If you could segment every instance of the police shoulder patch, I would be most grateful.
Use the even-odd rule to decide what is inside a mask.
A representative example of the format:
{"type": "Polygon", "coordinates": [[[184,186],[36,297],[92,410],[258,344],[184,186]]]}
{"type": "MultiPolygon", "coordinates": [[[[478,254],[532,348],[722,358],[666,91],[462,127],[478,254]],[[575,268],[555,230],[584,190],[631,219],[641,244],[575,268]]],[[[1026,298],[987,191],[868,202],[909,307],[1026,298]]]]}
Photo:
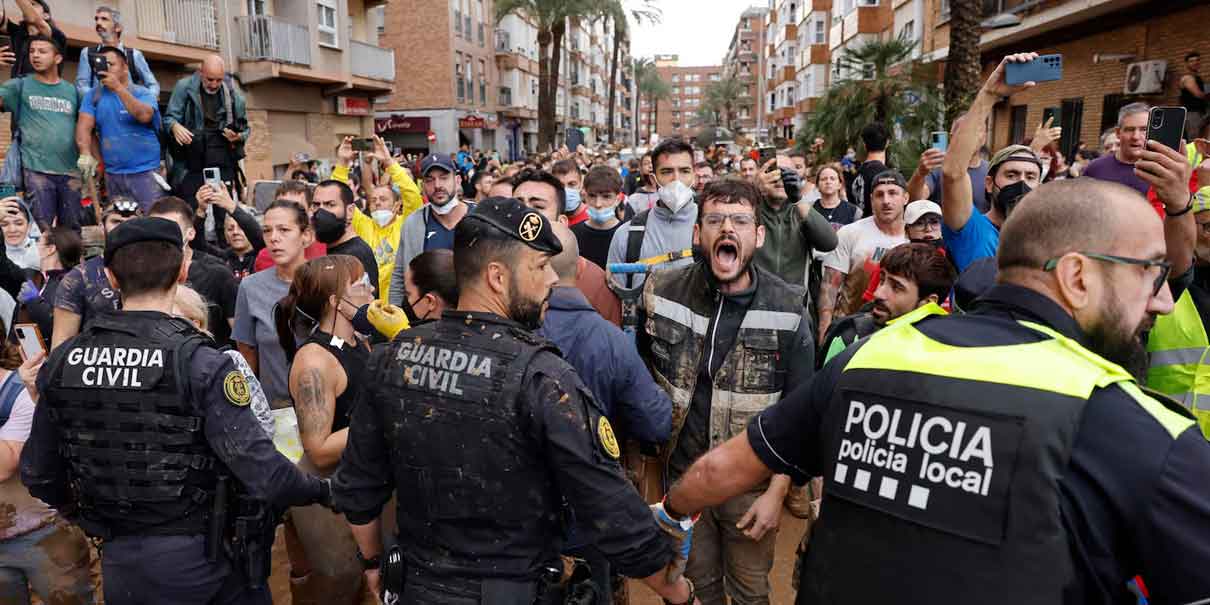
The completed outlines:
{"type": "Polygon", "coordinates": [[[610,423],[605,416],[600,416],[598,421],[597,432],[602,448],[611,458],[616,459],[620,458],[620,449],[610,423]]]}
{"type": "Polygon", "coordinates": [[[237,370],[232,370],[226,376],[223,383],[224,393],[228,401],[233,405],[241,407],[249,405],[251,401],[251,391],[247,381],[243,374],[237,370]]]}

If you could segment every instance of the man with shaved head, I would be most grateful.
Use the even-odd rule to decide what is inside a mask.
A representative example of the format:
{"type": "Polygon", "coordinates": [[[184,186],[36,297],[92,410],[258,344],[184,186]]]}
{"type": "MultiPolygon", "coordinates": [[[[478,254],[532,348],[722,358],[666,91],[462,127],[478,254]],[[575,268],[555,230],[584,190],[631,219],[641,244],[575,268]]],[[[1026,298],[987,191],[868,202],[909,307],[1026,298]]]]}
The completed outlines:
{"type": "MultiPolygon", "coordinates": [[[[576,286],[581,265],[576,235],[565,224],[553,223],[554,231],[563,246],[562,252],[552,257],[551,264],[559,280],[552,289],[541,333],[556,345],[601,406],[619,436],[619,443],[629,439],[645,443],[660,444],[667,440],[671,427],[673,402],[657,385],[638,354],[630,337],[600,315],[576,286]]],[[[611,594],[610,570],[608,562],[594,545],[586,541],[584,531],[573,530],[564,552],[588,560],[599,595],[611,594]]]]}
{"type": "MultiPolygon", "coordinates": [[[[221,56],[214,54],[205,58],[199,71],[180,80],[175,86],[162,125],[170,135],[169,150],[174,160],[169,180],[176,194],[193,205],[198,190],[203,183],[204,168],[218,168],[225,183],[231,185],[236,180],[238,163],[245,155],[244,147],[250,135],[244,98],[226,71],[225,63],[221,56]]],[[[216,225],[222,225],[226,212],[211,203],[216,225]]],[[[215,234],[221,246],[225,244],[225,235],[221,228],[215,234]]]]}
{"type": "Polygon", "coordinates": [[[1003,225],[998,253],[999,279],[971,314],[946,316],[928,306],[911,313],[833,358],[809,383],[755,417],[744,432],[700,457],[665,498],[662,509],[674,519],[692,522],[695,514],[784,472],[800,483],[818,475],[825,478],[823,514],[813,529],[800,587],[800,602],[1134,603],[1127,583],[1141,576],[1153,602],[1188,603],[1210,596],[1210,542],[1204,538],[1210,523],[1210,447],[1189,411],[1167,397],[1144,390],[1135,380],[1142,358],[1142,335],[1157,316],[1173,310],[1163,221],[1141,194],[1120,184],[1075,178],[1041,185],[1023,198],[1003,225]]]}

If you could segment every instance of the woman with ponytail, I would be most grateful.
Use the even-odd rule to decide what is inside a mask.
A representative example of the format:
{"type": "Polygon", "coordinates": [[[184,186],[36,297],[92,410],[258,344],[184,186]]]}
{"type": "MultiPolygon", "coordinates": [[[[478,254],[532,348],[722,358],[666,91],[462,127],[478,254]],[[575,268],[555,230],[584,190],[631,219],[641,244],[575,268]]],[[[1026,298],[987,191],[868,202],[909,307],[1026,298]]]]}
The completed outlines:
{"type": "MultiPolygon", "coordinates": [[[[305,262],[295,272],[287,295],[280,300],[273,316],[281,350],[291,365],[288,385],[298,423],[301,444],[304,454],[298,465],[311,474],[328,477],[335,469],[346,444],[350,414],[361,387],[370,349],[359,339],[353,321],[359,310],[374,300],[374,291],[358,258],[331,254],[305,262]]],[[[362,585],[362,571],[356,560],[356,544],[344,517],[320,506],[292,508],[287,536],[287,544],[291,562],[291,588],[295,603],[329,603],[346,605],[358,602],[362,585]]]]}

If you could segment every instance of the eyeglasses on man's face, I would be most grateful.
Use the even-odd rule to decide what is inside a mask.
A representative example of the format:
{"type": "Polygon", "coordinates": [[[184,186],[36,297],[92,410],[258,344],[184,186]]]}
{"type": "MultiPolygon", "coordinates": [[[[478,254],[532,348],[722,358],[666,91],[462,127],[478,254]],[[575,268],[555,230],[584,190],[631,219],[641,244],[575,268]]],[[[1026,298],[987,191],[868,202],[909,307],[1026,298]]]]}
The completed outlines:
{"type": "MultiPolygon", "coordinates": [[[[1144,272],[1148,271],[1153,267],[1159,267],[1160,271],[1153,284],[1152,297],[1157,296],[1167,280],[1171,270],[1171,265],[1168,261],[1135,258],[1087,252],[1075,252],[1081,255],[1092,259],[1113,264],[1133,265],[1144,267],[1144,272]]],[[[1046,261],[1043,266],[1043,270],[1049,272],[1054,270],[1062,257],[1056,257],[1046,261]]]]}

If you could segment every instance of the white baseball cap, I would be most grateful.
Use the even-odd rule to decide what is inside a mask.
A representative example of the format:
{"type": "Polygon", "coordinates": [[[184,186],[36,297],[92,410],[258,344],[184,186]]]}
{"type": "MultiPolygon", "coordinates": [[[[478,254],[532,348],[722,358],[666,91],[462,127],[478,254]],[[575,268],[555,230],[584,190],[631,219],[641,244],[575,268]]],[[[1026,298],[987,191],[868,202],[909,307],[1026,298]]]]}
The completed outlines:
{"type": "Polygon", "coordinates": [[[911,202],[906,207],[904,213],[905,224],[910,225],[915,223],[924,216],[931,213],[942,217],[942,210],[937,204],[929,200],[925,199],[911,202]]]}

